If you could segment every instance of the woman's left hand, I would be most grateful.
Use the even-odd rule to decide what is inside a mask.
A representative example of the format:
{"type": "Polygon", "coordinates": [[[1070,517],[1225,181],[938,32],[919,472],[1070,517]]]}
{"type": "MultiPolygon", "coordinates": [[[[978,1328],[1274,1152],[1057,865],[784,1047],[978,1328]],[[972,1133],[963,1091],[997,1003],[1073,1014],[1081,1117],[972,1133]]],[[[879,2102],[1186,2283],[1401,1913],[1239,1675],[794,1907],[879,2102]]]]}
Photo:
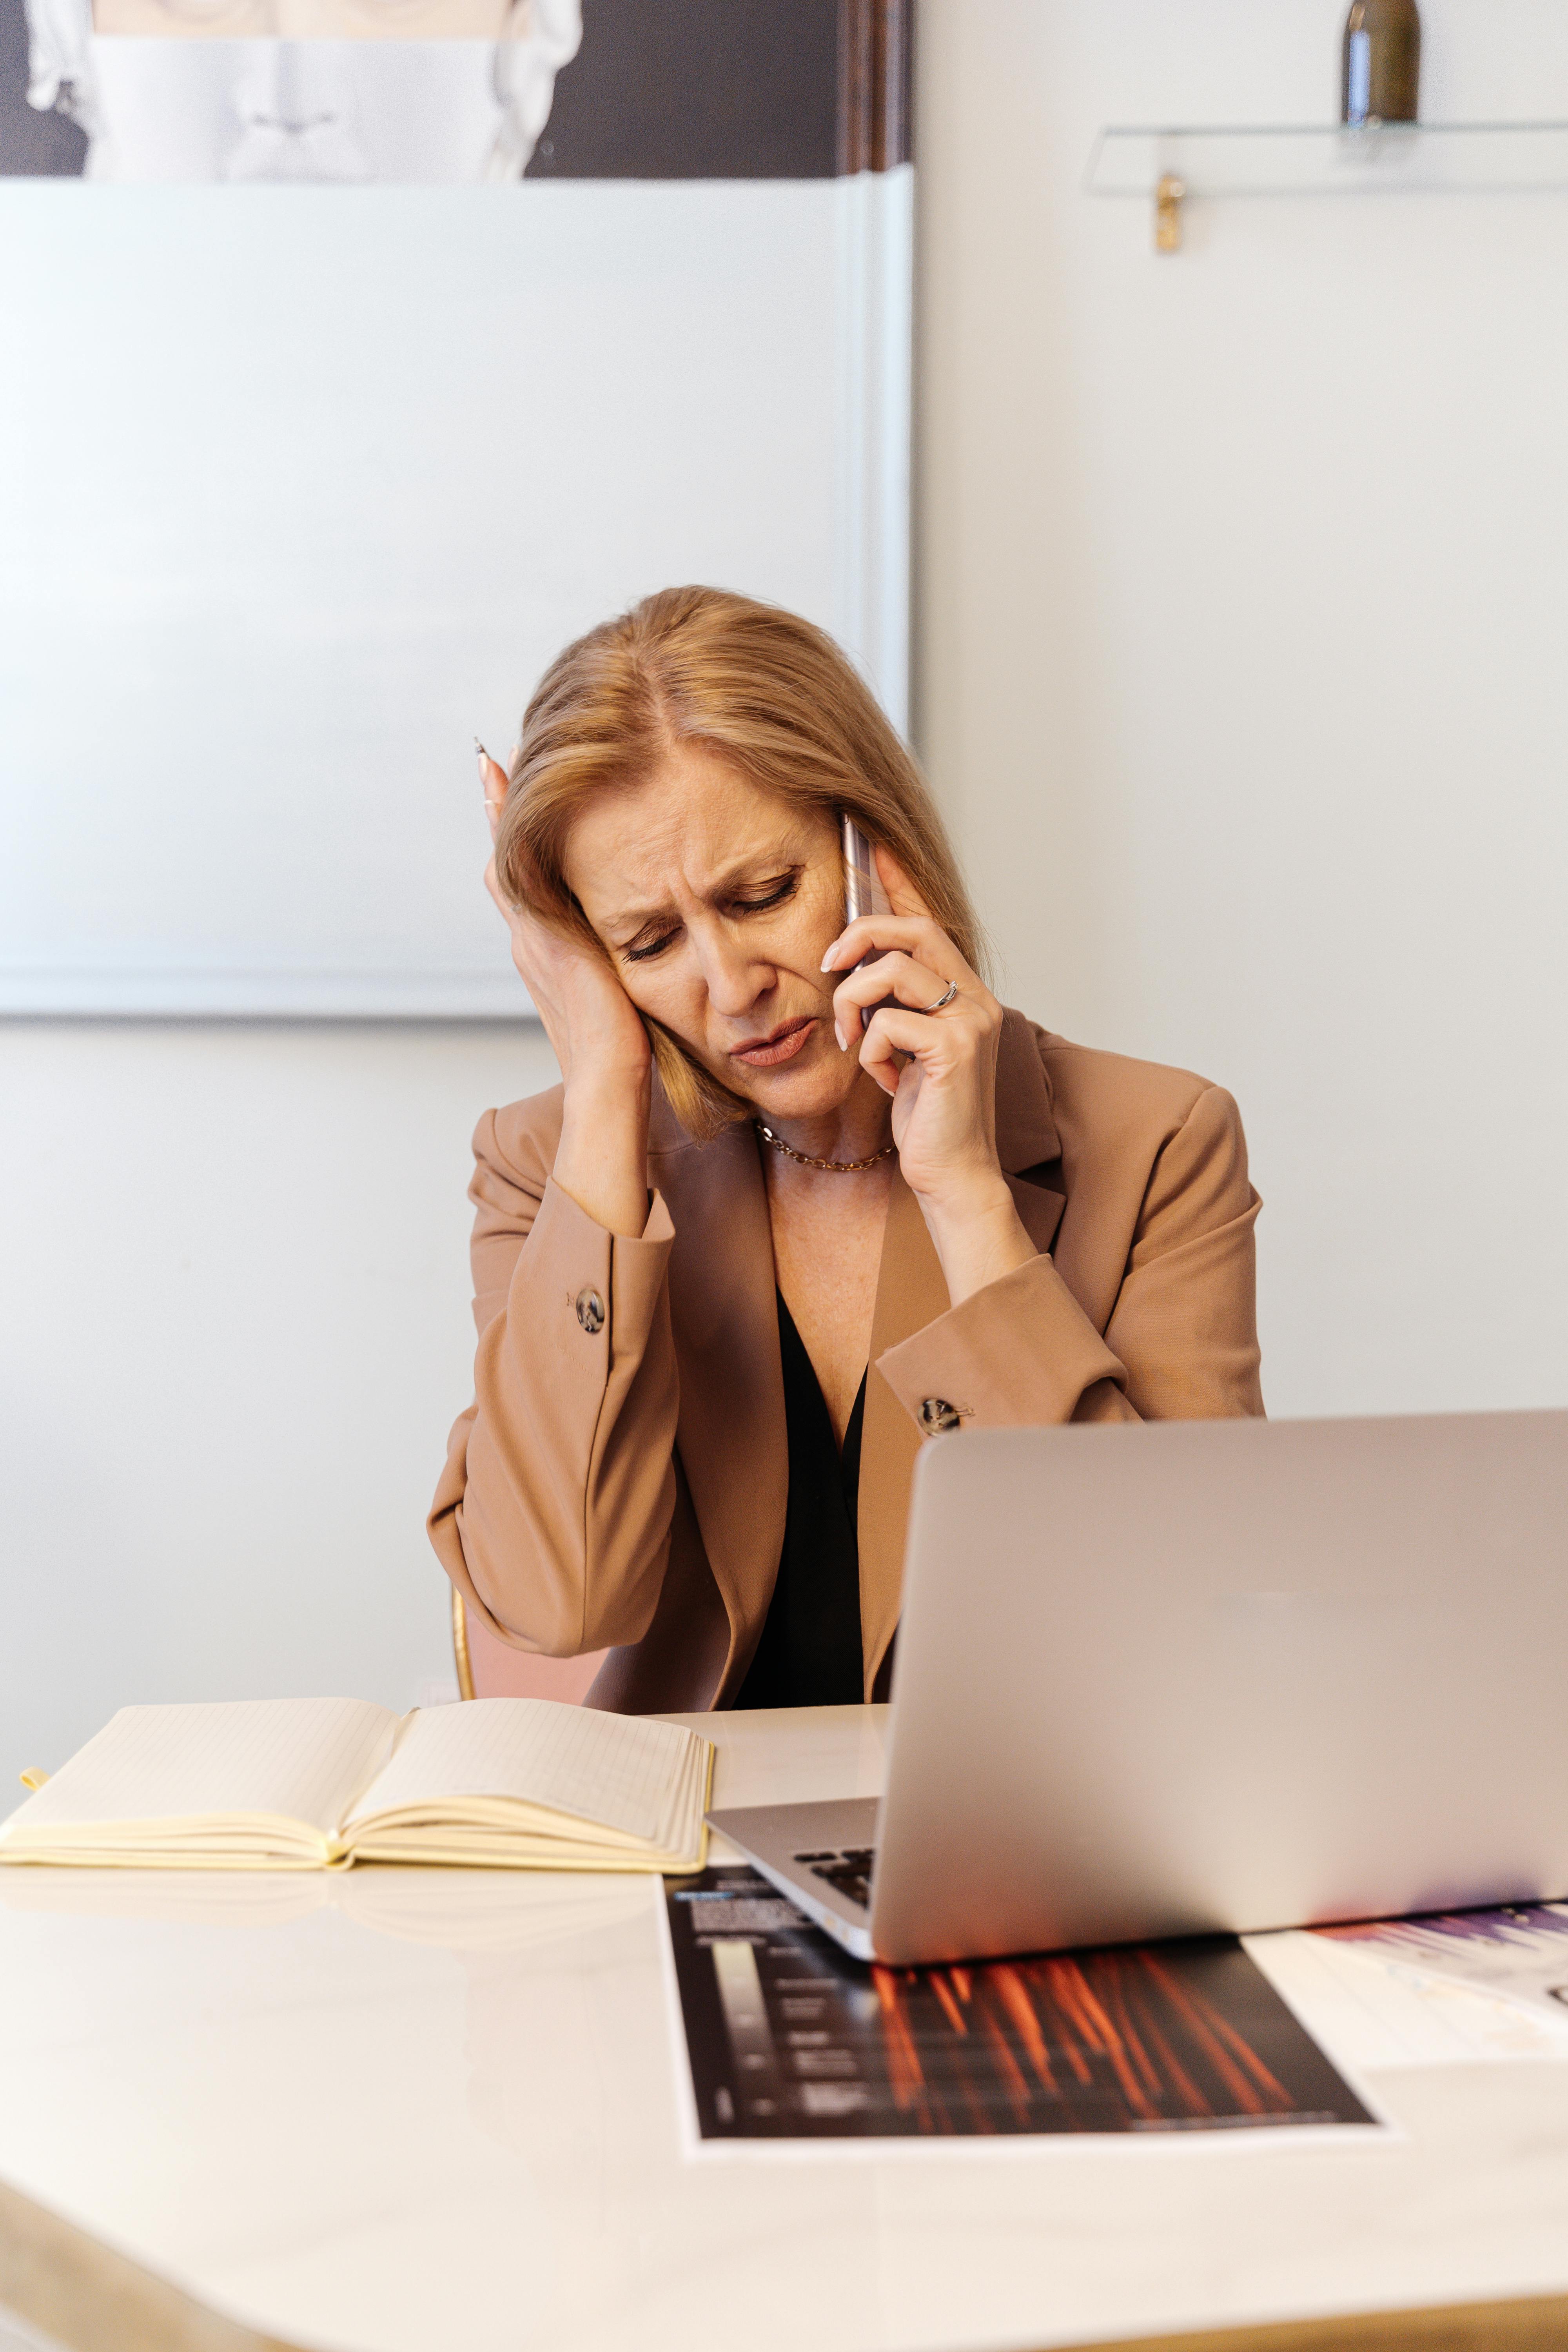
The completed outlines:
{"type": "Polygon", "coordinates": [[[829,950],[823,968],[830,972],[855,964],[870,950],[881,950],[871,963],[849,972],[834,992],[835,1020],[847,1050],[858,1049],[861,1066],[892,1098],[892,1130],[902,1176],[918,1197],[939,1250],[953,1301],[1037,1255],[1019,1221],[999,1162],[995,1145],[995,1078],[1003,1009],[930,914],[891,856],[879,847],[874,855],[893,914],[864,917],[850,924],[829,950]],[[952,985],[957,992],[940,1012],[931,1011],[952,985]]]}

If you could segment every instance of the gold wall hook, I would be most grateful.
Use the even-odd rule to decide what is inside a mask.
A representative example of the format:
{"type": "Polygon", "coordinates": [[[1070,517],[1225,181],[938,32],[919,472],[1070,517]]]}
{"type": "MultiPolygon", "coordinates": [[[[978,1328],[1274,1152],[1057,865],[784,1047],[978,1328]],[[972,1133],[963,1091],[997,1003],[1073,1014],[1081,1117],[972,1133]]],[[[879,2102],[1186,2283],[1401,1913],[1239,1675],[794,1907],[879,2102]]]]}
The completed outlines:
{"type": "Polygon", "coordinates": [[[1161,253],[1173,253],[1181,250],[1183,242],[1183,205],[1186,192],[1185,183],[1178,176],[1168,173],[1161,177],[1155,192],[1155,249],[1161,253]]]}

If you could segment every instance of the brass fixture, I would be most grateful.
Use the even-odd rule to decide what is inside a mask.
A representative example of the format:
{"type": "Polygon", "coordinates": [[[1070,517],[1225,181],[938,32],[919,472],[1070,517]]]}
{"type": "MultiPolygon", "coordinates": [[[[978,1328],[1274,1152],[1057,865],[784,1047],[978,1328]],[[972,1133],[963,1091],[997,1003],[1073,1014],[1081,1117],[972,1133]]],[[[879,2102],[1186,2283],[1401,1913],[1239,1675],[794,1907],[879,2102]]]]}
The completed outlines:
{"type": "Polygon", "coordinates": [[[1186,194],[1185,183],[1177,175],[1168,173],[1160,178],[1155,194],[1155,248],[1158,253],[1174,253],[1181,250],[1183,242],[1183,205],[1186,194]]]}

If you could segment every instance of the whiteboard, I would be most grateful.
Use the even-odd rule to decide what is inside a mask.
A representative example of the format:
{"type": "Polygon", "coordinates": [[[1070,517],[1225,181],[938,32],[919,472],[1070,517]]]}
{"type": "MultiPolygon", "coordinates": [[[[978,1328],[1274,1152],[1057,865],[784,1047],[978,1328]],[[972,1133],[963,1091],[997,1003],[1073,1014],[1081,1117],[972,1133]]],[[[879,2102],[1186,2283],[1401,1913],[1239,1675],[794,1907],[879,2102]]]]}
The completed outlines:
{"type": "Polygon", "coordinates": [[[911,169],[808,180],[527,181],[510,186],[102,186],[78,180],[0,182],[0,428],[7,460],[0,551],[0,1013],[512,1017],[528,1010],[479,878],[487,846],[470,746],[476,732],[503,756],[538,672],[569,638],[657,586],[701,580],[781,602],[828,627],[861,664],[900,728],[907,698],[911,169]]]}

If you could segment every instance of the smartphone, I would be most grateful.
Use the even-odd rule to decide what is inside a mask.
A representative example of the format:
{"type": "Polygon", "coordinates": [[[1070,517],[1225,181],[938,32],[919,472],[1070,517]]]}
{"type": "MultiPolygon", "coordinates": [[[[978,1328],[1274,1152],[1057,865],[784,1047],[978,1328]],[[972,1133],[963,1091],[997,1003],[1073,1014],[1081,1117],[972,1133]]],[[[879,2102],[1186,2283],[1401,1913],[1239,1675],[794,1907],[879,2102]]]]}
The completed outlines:
{"type": "MultiPolygon", "coordinates": [[[[871,845],[867,836],[847,814],[840,818],[845,869],[846,925],[864,916],[891,914],[891,906],[879,878],[871,845]]],[[[874,949],[858,961],[857,970],[885,950],[874,949]]]]}

